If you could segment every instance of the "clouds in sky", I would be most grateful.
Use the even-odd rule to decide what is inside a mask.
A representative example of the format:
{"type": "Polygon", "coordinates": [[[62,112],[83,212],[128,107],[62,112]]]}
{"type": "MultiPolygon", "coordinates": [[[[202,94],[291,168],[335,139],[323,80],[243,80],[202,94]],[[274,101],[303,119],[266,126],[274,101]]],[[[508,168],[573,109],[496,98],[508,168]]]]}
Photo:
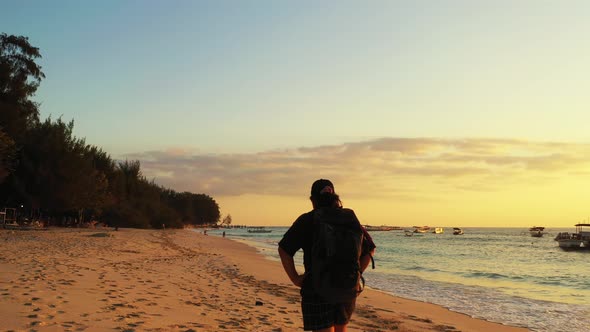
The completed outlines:
{"type": "Polygon", "coordinates": [[[511,185],[534,185],[566,177],[590,177],[590,144],[559,143],[504,139],[445,139],[423,138],[381,138],[374,140],[333,145],[277,150],[248,154],[201,154],[185,150],[152,151],[126,155],[126,159],[140,159],[144,176],[157,183],[175,190],[209,194],[214,197],[250,194],[262,195],[301,196],[303,188],[307,188],[315,178],[326,177],[334,181],[338,189],[346,188],[347,194],[367,198],[389,196],[424,196],[426,190],[451,191],[492,191],[511,185]]]}

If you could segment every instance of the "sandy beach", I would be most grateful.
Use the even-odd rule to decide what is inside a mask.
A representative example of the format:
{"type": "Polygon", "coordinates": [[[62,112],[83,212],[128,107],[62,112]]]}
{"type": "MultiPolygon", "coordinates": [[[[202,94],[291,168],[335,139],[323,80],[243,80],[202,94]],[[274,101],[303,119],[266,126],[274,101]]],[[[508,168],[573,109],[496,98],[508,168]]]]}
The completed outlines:
{"type": "MultiPolygon", "coordinates": [[[[279,262],[268,260],[247,245],[232,240],[185,230],[81,229],[51,229],[43,231],[0,230],[0,243],[3,250],[0,256],[0,331],[7,331],[302,331],[298,289],[290,284],[279,262]]],[[[349,326],[349,331],[527,331],[526,329],[511,327],[472,318],[435,305],[399,298],[367,288],[357,301],[357,310],[349,326]]]]}

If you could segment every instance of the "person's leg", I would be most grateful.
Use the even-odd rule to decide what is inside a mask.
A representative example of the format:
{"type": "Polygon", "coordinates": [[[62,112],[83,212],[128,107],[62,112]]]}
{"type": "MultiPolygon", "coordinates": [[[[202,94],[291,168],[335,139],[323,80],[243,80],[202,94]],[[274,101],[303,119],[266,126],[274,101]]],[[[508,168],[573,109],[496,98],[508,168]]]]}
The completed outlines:
{"type": "Polygon", "coordinates": [[[318,330],[314,330],[313,332],[334,332],[334,327],[328,327],[330,328],[326,328],[318,330]]]}
{"type": "Polygon", "coordinates": [[[334,332],[347,332],[347,325],[355,309],[356,303],[356,299],[354,299],[348,303],[342,303],[336,306],[335,319],[334,332]]]}
{"type": "Polygon", "coordinates": [[[335,325],[334,328],[334,332],[346,332],[347,330],[347,324],[343,324],[341,325],[335,325]]]}
{"type": "Polygon", "coordinates": [[[328,303],[312,290],[301,288],[301,294],[302,296],[301,305],[303,317],[304,328],[306,331],[323,332],[334,332],[334,324],[338,323],[342,324],[344,322],[335,322],[335,310],[336,306],[334,304],[328,303]]]}

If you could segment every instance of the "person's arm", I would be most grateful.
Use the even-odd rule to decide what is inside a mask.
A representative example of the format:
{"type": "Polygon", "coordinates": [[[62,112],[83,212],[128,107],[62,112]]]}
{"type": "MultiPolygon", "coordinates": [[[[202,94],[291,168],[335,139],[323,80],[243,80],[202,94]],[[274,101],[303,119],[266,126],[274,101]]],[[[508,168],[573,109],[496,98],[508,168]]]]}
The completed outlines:
{"type": "MultiPolygon", "coordinates": [[[[359,227],[360,227],[363,234],[362,251],[359,260],[360,265],[361,273],[364,272],[369,265],[372,261],[372,257],[374,256],[376,246],[375,245],[370,235],[365,228],[361,224],[355,214],[356,223],[357,222],[359,227]]],[[[374,264],[372,268],[375,268],[374,264]]]]}
{"type": "Polygon", "coordinates": [[[299,274],[296,269],[293,257],[283,249],[284,248],[279,247],[278,252],[284,269],[292,283],[296,286],[301,287],[303,282],[304,276],[299,274]]]}
{"type": "Polygon", "coordinates": [[[374,247],[369,253],[364,255],[360,257],[360,264],[361,272],[364,272],[370,263],[371,262],[371,258],[374,254],[375,250],[374,247]]]}

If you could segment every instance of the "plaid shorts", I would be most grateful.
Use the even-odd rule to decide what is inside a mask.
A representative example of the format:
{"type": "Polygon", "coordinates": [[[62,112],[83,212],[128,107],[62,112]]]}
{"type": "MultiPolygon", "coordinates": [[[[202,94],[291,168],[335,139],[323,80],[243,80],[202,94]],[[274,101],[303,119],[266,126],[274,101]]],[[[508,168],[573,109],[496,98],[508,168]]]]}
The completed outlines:
{"type": "Polygon", "coordinates": [[[335,304],[329,303],[321,298],[317,293],[310,289],[301,288],[301,294],[302,298],[301,305],[302,309],[304,326],[304,330],[317,330],[330,327],[336,325],[340,325],[347,324],[349,321],[355,308],[356,299],[353,300],[347,303],[339,303],[335,304]]]}

